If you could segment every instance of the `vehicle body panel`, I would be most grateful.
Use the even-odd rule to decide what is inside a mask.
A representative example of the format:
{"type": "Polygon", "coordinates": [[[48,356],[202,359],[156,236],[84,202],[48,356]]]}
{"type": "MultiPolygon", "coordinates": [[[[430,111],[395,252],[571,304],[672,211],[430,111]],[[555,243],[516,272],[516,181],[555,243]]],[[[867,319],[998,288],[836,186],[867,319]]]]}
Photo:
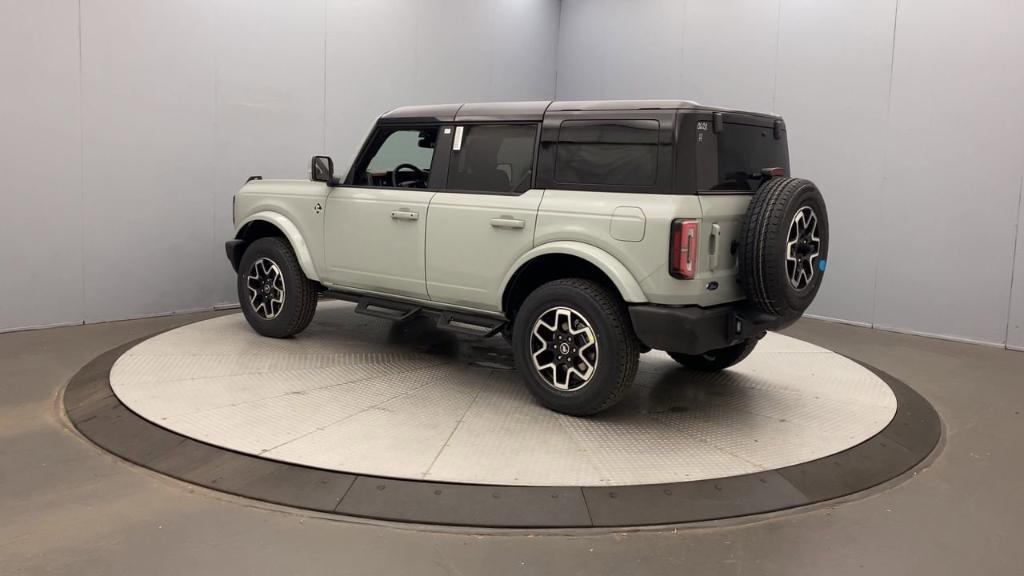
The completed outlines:
{"type": "Polygon", "coordinates": [[[319,281],[323,263],[323,215],[315,209],[318,204],[322,207],[329,190],[325,183],[296,180],[251,180],[235,195],[234,216],[237,238],[245,226],[255,221],[264,221],[272,224],[282,231],[294,249],[303,271],[308,278],[319,281]]]}
{"type": "Polygon", "coordinates": [[[544,191],[533,189],[520,194],[493,194],[458,192],[439,192],[434,195],[428,209],[426,233],[426,284],[429,298],[434,301],[500,312],[501,308],[500,283],[512,265],[524,254],[533,248],[536,218],[544,191]]]}
{"type": "Polygon", "coordinates": [[[325,202],[323,243],[324,263],[321,275],[325,282],[338,286],[371,290],[414,298],[427,298],[425,275],[425,251],[427,212],[433,191],[418,189],[359,187],[338,187],[332,189],[325,202]]]}
{"type": "MultiPolygon", "coordinates": [[[[701,240],[705,240],[712,222],[719,223],[730,244],[734,237],[736,225],[744,212],[749,197],[722,196],[708,199],[708,206],[713,208],[711,219],[704,220],[703,198],[695,195],[644,194],[559,190],[546,190],[538,216],[535,244],[539,246],[552,242],[567,241],[583,243],[596,247],[621,264],[639,284],[645,297],[632,300],[667,305],[689,305],[712,306],[745,298],[735,280],[735,256],[728,253],[728,245],[719,244],[719,267],[713,271],[708,268],[710,241],[698,242],[700,253],[698,274],[693,280],[681,280],[670,275],[668,269],[668,251],[672,221],[676,219],[702,220],[710,225],[702,227],[701,240]],[[624,219],[636,220],[638,214],[643,214],[643,234],[640,240],[616,238],[616,229],[622,230],[624,219]],[[720,281],[717,289],[709,290],[707,284],[713,280],[720,281]]],[[[632,223],[633,231],[639,226],[632,223]]]]}

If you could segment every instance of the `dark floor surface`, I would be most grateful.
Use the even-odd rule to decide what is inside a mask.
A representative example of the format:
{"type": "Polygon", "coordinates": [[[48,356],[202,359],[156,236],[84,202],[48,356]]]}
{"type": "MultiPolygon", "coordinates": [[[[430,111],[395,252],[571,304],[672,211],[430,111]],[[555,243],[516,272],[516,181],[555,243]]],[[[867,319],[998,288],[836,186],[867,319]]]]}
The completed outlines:
{"type": "Polygon", "coordinates": [[[785,332],[864,361],[903,379],[932,402],[945,422],[946,436],[937,456],[921,471],[845,501],[741,521],[628,532],[518,533],[473,532],[333,519],[238,498],[181,483],[123,462],[88,443],[69,428],[57,402],[60,390],[77,369],[103,351],[147,334],[210,316],[196,314],[0,335],[0,574],[445,574],[717,574],[841,575],[850,574],[1024,574],[1024,415],[1024,353],[889,333],[804,319],[785,332]]]}

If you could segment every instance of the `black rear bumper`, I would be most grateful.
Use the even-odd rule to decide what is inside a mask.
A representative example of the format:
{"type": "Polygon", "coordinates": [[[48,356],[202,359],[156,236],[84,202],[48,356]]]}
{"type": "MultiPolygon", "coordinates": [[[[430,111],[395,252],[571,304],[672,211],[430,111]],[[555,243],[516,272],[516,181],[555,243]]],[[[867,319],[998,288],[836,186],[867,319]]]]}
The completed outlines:
{"type": "Polygon", "coordinates": [[[800,316],[782,317],[767,314],[756,309],[745,302],[705,308],[694,306],[677,307],[646,304],[630,306],[629,310],[634,330],[638,338],[647,346],[653,349],[690,354],[698,354],[732,345],[750,338],[761,338],[767,330],[777,330],[792,324],[800,316]]]}

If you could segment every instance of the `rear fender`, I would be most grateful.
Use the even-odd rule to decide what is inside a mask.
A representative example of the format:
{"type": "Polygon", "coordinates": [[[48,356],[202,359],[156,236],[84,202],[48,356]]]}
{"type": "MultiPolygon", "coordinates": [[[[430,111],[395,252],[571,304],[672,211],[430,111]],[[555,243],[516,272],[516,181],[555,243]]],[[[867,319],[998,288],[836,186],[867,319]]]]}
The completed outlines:
{"type": "Polygon", "coordinates": [[[625,302],[630,303],[643,303],[648,302],[647,298],[636,279],[622,263],[610,254],[601,249],[585,243],[570,241],[555,241],[538,246],[526,253],[517,260],[506,275],[501,284],[499,294],[504,294],[516,272],[524,265],[537,257],[548,254],[565,254],[581,258],[600,269],[612,282],[625,302]]]}

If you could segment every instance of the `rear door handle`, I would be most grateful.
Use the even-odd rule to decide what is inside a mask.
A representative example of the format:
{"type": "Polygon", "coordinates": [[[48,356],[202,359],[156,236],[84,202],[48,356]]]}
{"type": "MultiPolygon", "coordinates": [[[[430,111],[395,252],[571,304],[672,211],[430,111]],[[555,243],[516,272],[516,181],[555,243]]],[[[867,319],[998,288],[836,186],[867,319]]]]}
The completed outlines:
{"type": "Polygon", "coordinates": [[[719,259],[719,248],[721,233],[721,228],[719,224],[716,223],[711,225],[711,232],[709,240],[709,269],[714,270],[717,268],[719,259]]]}
{"type": "Polygon", "coordinates": [[[405,210],[397,210],[391,212],[391,218],[395,220],[400,220],[411,221],[418,220],[419,216],[418,212],[409,211],[405,210]]]}
{"type": "Polygon", "coordinates": [[[525,226],[525,221],[513,218],[494,218],[490,220],[491,226],[495,228],[512,229],[523,229],[525,226]]]}

